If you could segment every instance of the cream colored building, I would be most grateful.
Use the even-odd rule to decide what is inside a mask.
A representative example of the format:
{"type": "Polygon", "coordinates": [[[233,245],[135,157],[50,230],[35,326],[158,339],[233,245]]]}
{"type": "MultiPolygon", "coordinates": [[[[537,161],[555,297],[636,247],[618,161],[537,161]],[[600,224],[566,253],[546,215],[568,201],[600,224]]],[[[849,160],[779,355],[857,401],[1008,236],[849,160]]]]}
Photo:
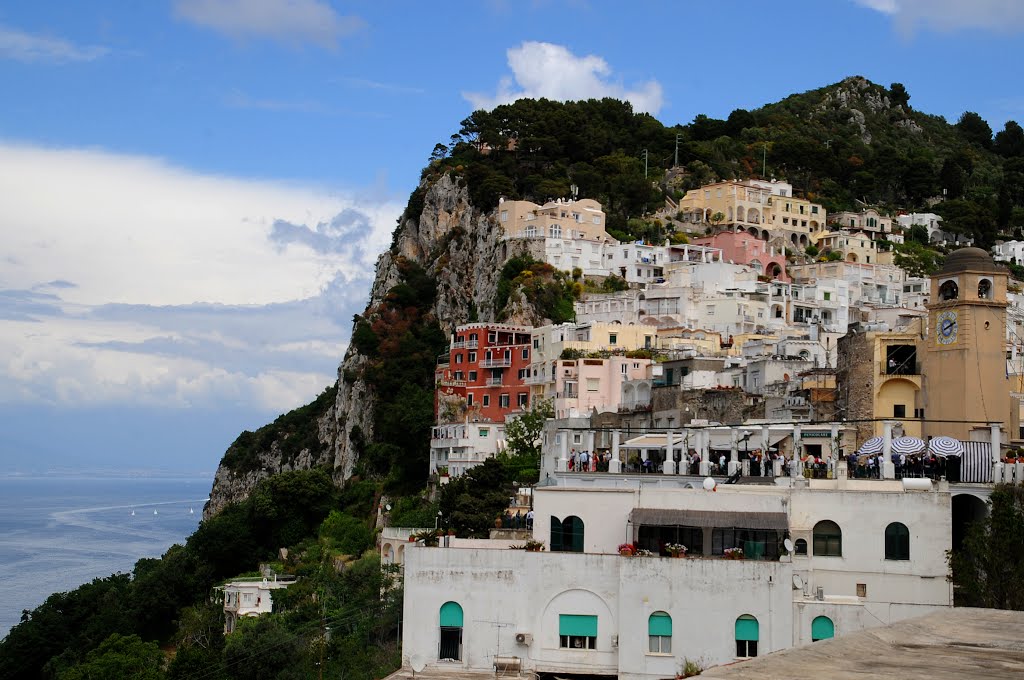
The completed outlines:
{"type": "Polygon", "coordinates": [[[829,222],[849,231],[863,231],[873,239],[884,238],[889,238],[893,232],[893,219],[880,213],[877,209],[867,208],[859,212],[846,211],[834,213],[829,216],[829,222]]]}
{"type": "Polygon", "coordinates": [[[600,203],[591,199],[560,199],[539,205],[532,202],[500,199],[498,209],[498,220],[508,237],[533,238],[545,237],[556,239],[612,240],[605,230],[606,219],[600,203]]]}
{"type": "Polygon", "coordinates": [[[817,237],[818,248],[823,251],[828,250],[842,253],[844,261],[856,263],[860,262],[868,264],[892,264],[893,252],[884,250],[879,250],[871,234],[864,231],[852,231],[843,229],[836,231],[827,231],[819,233],[817,237]]]}
{"type": "Polygon", "coordinates": [[[739,231],[745,231],[764,239],[780,237],[793,247],[805,248],[813,242],[811,237],[824,229],[827,215],[823,206],[792,195],[792,185],[782,182],[767,182],[755,180],[732,180],[708,185],[689,191],[680,202],[679,207],[684,214],[684,221],[696,224],[714,224],[713,217],[718,212],[724,217],[719,223],[739,231]]]}

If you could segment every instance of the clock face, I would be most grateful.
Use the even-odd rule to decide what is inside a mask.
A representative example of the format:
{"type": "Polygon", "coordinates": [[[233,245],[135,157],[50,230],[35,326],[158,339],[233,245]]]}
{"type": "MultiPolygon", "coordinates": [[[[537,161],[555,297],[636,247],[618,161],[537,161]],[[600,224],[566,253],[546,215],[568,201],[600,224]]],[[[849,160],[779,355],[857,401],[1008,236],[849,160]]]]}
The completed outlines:
{"type": "Polygon", "coordinates": [[[958,330],[958,325],[957,312],[952,310],[947,310],[938,314],[936,318],[936,324],[937,340],[939,344],[944,345],[952,344],[956,342],[958,330]]]}

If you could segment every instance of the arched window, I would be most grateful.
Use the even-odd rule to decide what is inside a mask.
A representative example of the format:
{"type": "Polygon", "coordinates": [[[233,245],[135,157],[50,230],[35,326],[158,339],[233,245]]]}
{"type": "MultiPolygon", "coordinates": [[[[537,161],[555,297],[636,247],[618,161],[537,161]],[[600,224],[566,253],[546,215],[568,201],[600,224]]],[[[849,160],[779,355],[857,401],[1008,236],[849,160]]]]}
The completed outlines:
{"type": "Polygon", "coordinates": [[[980,279],[978,286],[978,295],[979,299],[991,299],[992,295],[992,282],[988,279],[980,279]]]}
{"type": "Polygon", "coordinates": [[[807,541],[804,539],[797,539],[794,544],[794,553],[797,555],[807,555],[807,541]]]}
{"type": "Polygon", "coordinates": [[[812,620],[811,632],[812,642],[816,642],[821,640],[834,638],[834,624],[831,619],[826,616],[819,616],[812,620]]]}
{"type": "Polygon", "coordinates": [[[556,516],[551,516],[551,531],[550,540],[552,552],[583,552],[584,530],[584,523],[579,517],[570,516],[561,521],[556,516]]]}
{"type": "Polygon", "coordinates": [[[757,657],[757,649],[759,634],[759,625],[757,619],[750,615],[745,614],[737,618],[735,625],[736,656],[740,658],[753,657],[757,657]]]}
{"type": "Polygon", "coordinates": [[[885,530],[885,560],[910,560],[910,537],[908,528],[904,524],[897,522],[893,522],[888,525],[885,530]]]}
{"type": "Polygon", "coordinates": [[[813,552],[814,556],[842,556],[842,533],[840,528],[835,522],[828,520],[823,520],[816,524],[813,531],[813,552]]]}
{"type": "Polygon", "coordinates": [[[672,650],[671,648],[672,628],[672,620],[670,615],[663,611],[659,611],[651,614],[649,618],[649,652],[659,654],[670,654],[672,650]]]}
{"type": "Polygon", "coordinates": [[[463,609],[457,602],[450,601],[443,604],[439,611],[440,634],[439,655],[439,660],[461,661],[461,656],[463,619],[463,609]]]}
{"type": "Polygon", "coordinates": [[[940,285],[939,292],[939,296],[941,300],[953,300],[958,298],[958,287],[955,281],[951,280],[948,280],[940,285]]]}

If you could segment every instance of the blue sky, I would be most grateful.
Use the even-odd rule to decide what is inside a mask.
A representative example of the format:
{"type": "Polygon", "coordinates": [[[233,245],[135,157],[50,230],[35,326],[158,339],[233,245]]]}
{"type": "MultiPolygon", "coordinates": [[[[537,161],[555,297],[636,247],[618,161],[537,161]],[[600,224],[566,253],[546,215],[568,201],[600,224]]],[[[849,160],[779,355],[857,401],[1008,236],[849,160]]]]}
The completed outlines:
{"type": "Polygon", "coordinates": [[[689,122],[698,112],[720,117],[859,74],[882,84],[903,82],[915,108],[954,120],[965,110],[978,111],[997,131],[1008,118],[1024,122],[1024,95],[1018,63],[1024,42],[1024,3],[1011,0],[811,0],[628,3],[568,0],[422,3],[318,0],[91,1],[6,4],[0,12],[0,334],[0,472],[62,468],[212,470],[233,437],[309,400],[334,379],[354,314],[364,307],[376,256],[388,243],[397,217],[435,143],[446,141],[473,107],[487,107],[525,95],[567,99],[617,95],[668,124],[689,122]]]}

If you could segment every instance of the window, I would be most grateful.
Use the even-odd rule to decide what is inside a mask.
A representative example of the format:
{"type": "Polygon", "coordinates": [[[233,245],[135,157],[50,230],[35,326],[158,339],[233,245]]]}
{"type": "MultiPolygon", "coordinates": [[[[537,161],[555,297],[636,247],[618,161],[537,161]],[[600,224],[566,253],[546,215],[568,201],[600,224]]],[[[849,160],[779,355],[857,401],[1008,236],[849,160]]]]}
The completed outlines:
{"type": "Polygon", "coordinates": [[[897,522],[893,522],[888,525],[885,530],[885,560],[910,560],[910,555],[909,545],[910,541],[909,530],[904,524],[897,522]]]}
{"type": "Polygon", "coordinates": [[[620,367],[621,372],[623,375],[627,374],[628,366],[627,364],[623,363],[620,367]]]}
{"type": "Polygon", "coordinates": [[[990,280],[986,279],[981,279],[978,285],[978,295],[979,299],[991,299],[992,295],[992,284],[990,280]]]}
{"type": "Polygon", "coordinates": [[[499,407],[505,409],[509,408],[510,404],[510,394],[501,394],[499,397],[499,407]]]}
{"type": "Polygon", "coordinates": [[[523,360],[528,360],[529,358],[529,350],[528,348],[524,348],[521,355],[523,360]]]}
{"type": "Polygon", "coordinates": [[[477,353],[475,352],[469,352],[468,355],[468,362],[471,363],[475,363],[477,360],[477,353]]]}
{"type": "Polygon", "coordinates": [[[834,625],[831,619],[826,616],[817,616],[812,622],[811,631],[812,643],[821,640],[834,638],[834,625]]]}
{"type": "Polygon", "coordinates": [[[804,539],[796,539],[794,546],[794,554],[806,556],[807,554],[807,541],[804,539]]]}
{"type": "Polygon", "coordinates": [[[587,378],[587,392],[598,392],[600,384],[600,378],[587,378]]]}
{"type": "Polygon", "coordinates": [[[472,393],[468,393],[467,396],[467,406],[472,407],[474,404],[474,396],[472,393]]]}
{"type": "Polygon", "coordinates": [[[585,529],[583,521],[579,517],[569,516],[563,521],[552,515],[550,519],[551,537],[551,552],[583,552],[583,544],[585,529]]]}
{"type": "Polygon", "coordinates": [[[826,291],[825,293],[824,291],[824,300],[826,301],[830,301],[831,299],[831,292],[826,291]]]}
{"type": "Polygon", "coordinates": [[[560,647],[567,649],[596,649],[596,643],[598,624],[597,616],[591,615],[579,615],[559,614],[559,625],[560,647]]]}
{"type": "Polygon", "coordinates": [[[840,528],[835,522],[828,520],[824,520],[817,523],[813,530],[813,548],[814,556],[842,556],[842,533],[840,528]]]}
{"type": "Polygon", "coordinates": [[[736,619],[735,626],[736,656],[740,658],[757,657],[757,644],[759,636],[759,625],[757,619],[750,615],[743,615],[736,619]]]}
{"type": "Polygon", "coordinates": [[[609,335],[609,344],[613,345],[617,344],[617,335],[616,333],[612,333],[610,334],[609,335]]]}
{"type": "MultiPolygon", "coordinates": [[[[481,427],[478,431],[481,438],[485,438],[489,436],[489,428],[485,427],[481,427]]],[[[486,396],[485,399],[486,401],[486,396]]]]}
{"type": "Polygon", "coordinates": [[[906,405],[902,404],[893,404],[893,418],[906,418],[906,405]]]}
{"type": "Polygon", "coordinates": [[[958,287],[955,281],[951,280],[947,280],[939,286],[939,296],[941,300],[953,300],[958,298],[958,287]]]}
{"type": "Polygon", "coordinates": [[[562,234],[562,230],[561,225],[555,224],[550,226],[549,231],[549,236],[552,238],[561,238],[562,234]]]}
{"type": "Polygon", "coordinates": [[[477,375],[478,377],[477,371],[469,371],[468,373],[470,382],[475,382],[477,379],[477,375]]]}
{"type": "Polygon", "coordinates": [[[671,654],[672,622],[671,616],[665,612],[659,611],[650,615],[648,624],[649,630],[649,652],[656,654],[671,654]]]}
{"type": "Polygon", "coordinates": [[[457,661],[461,660],[463,613],[461,606],[457,603],[449,601],[442,605],[439,612],[440,633],[439,660],[448,660],[457,661]]]}
{"type": "Polygon", "coordinates": [[[490,404],[490,396],[486,394],[482,396],[482,403],[483,407],[488,407],[490,404]]]}
{"type": "Polygon", "coordinates": [[[455,355],[455,364],[459,364],[463,363],[463,355],[460,353],[455,355]]]}
{"type": "Polygon", "coordinates": [[[528,404],[528,393],[519,393],[517,396],[517,404],[519,408],[523,409],[527,408],[528,404]]]}
{"type": "Polygon", "coordinates": [[[857,597],[866,598],[867,596],[867,585],[859,582],[856,586],[856,593],[857,597]]]}

